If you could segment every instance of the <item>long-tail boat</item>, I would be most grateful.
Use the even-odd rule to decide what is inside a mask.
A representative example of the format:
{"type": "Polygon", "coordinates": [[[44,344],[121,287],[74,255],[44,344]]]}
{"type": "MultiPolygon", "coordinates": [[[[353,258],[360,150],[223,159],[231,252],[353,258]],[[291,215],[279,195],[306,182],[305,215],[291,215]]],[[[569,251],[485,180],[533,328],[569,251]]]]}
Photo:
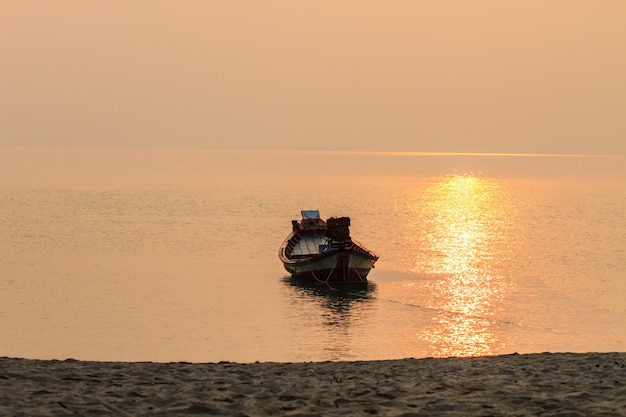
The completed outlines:
{"type": "Polygon", "coordinates": [[[336,285],[341,284],[367,284],[367,276],[378,259],[378,255],[350,237],[350,217],[332,217],[325,220],[321,219],[318,210],[302,210],[302,220],[292,220],[292,230],[279,249],[279,257],[287,271],[297,278],[309,279],[317,282],[336,285]]]}

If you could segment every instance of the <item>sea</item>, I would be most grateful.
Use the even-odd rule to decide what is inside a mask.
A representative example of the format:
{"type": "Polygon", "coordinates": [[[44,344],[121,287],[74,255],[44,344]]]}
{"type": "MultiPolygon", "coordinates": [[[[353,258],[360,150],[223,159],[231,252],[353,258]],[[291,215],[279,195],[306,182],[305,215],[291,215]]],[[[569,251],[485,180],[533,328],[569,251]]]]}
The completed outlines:
{"type": "Polygon", "coordinates": [[[107,361],[272,362],[341,361],[488,355],[540,352],[626,351],[626,157],[606,155],[444,154],[385,152],[44,148],[4,148],[0,150],[0,356],[40,359],[68,359],[107,361]],[[287,274],[278,258],[278,249],[302,210],[318,209],[323,217],[350,216],[352,237],[380,255],[366,288],[337,288],[300,282],[287,274]]]}

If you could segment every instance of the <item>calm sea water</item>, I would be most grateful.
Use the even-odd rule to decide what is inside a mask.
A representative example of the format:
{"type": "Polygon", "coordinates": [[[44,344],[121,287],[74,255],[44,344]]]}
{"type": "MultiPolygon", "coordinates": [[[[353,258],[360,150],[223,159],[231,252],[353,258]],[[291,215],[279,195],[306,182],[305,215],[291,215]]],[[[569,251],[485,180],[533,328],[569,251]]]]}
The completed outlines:
{"type": "Polygon", "coordinates": [[[297,361],[352,360],[482,355],[552,351],[624,351],[626,347],[626,175],[623,158],[441,157],[250,152],[20,150],[0,150],[0,330],[0,355],[47,359],[183,361],[297,361]],[[338,291],[293,283],[276,257],[278,248],[301,209],[319,209],[323,216],[351,216],[352,236],[378,252],[381,258],[370,275],[371,285],[367,290],[338,291]]]}

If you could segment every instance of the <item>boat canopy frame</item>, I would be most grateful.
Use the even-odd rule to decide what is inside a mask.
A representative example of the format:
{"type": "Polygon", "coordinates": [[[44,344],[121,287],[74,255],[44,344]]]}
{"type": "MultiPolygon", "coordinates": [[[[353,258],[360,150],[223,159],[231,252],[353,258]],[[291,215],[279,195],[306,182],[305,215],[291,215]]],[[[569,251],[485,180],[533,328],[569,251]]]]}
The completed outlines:
{"type": "Polygon", "coordinates": [[[302,210],[301,212],[302,218],[303,220],[312,219],[320,219],[320,215],[319,210],[302,210]]]}

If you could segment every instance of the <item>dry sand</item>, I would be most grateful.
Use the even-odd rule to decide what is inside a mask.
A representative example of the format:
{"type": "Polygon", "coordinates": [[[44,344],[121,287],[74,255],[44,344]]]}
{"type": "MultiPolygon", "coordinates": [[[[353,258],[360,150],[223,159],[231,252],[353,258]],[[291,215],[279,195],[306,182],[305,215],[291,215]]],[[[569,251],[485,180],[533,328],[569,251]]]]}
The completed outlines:
{"type": "Polygon", "coordinates": [[[297,416],[377,415],[382,416],[506,416],[537,415],[564,416],[626,416],[626,353],[552,354],[545,353],[472,358],[418,359],[360,362],[217,364],[161,363],[128,363],[67,361],[47,361],[0,358],[0,416],[90,416],[94,415],[153,416],[207,415],[246,416],[288,415],[297,416]]]}

